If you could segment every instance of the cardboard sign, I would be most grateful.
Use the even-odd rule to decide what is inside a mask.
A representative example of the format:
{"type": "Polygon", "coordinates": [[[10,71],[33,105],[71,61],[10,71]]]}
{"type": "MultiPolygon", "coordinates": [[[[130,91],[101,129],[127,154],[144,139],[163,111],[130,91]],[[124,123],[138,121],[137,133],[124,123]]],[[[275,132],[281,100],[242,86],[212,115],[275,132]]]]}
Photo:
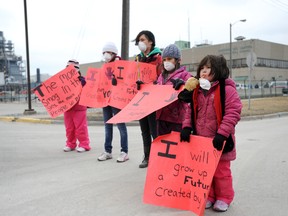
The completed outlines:
{"type": "Polygon", "coordinates": [[[33,90],[46,109],[50,116],[54,118],[62,114],[68,110],[72,107],[79,101],[80,95],[82,88],[80,80],[78,79],[79,75],[78,71],[71,65],[70,66],[61,71],[48,79],[44,82],[35,88],[33,90]]]}
{"type": "Polygon", "coordinates": [[[205,207],[209,192],[211,183],[222,152],[213,148],[212,139],[199,136],[190,135],[190,143],[184,142],[180,142],[180,132],[173,132],[169,134],[157,137],[153,142],[150,154],[143,199],[145,203],[192,211],[198,215],[204,215],[205,207]]]}
{"type": "Polygon", "coordinates": [[[134,120],[138,120],[157,110],[170,104],[178,99],[178,94],[179,92],[174,89],[171,85],[163,85],[143,84],[135,97],[131,101],[128,105],[123,108],[119,113],[106,122],[109,123],[116,123],[129,122],[134,120]]]}
{"type": "Polygon", "coordinates": [[[100,69],[91,68],[87,71],[86,80],[87,82],[83,89],[81,96],[80,104],[86,106],[98,108],[107,106],[108,105],[121,109],[127,105],[137,93],[137,89],[136,82],[138,79],[145,83],[149,83],[153,82],[157,80],[156,67],[155,65],[144,63],[139,63],[132,61],[127,61],[122,60],[104,64],[100,69]],[[113,77],[116,81],[116,85],[112,85],[112,81],[113,77]]]}
{"type": "MultiPolygon", "coordinates": [[[[85,105],[85,106],[98,108],[105,107],[107,106],[110,98],[112,85],[112,74],[111,74],[107,72],[105,73],[103,69],[89,68],[88,68],[86,76],[86,84],[83,88],[80,99],[79,104],[81,105],[85,105]]],[[[109,67],[107,67],[108,69],[106,70],[110,71],[109,67]]]]}
{"type": "Polygon", "coordinates": [[[121,60],[115,62],[114,74],[117,81],[117,85],[112,86],[112,92],[111,97],[109,103],[112,106],[117,108],[122,109],[132,100],[137,93],[137,87],[136,82],[138,79],[145,83],[151,83],[157,80],[156,67],[155,65],[144,63],[140,63],[129,61],[125,61],[121,60]]]}

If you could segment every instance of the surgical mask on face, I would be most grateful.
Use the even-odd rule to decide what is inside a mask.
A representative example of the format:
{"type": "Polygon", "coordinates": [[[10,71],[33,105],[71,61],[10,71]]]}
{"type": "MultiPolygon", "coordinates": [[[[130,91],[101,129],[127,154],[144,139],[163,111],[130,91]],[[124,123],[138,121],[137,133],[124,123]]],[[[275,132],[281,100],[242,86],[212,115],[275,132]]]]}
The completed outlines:
{"type": "Polygon", "coordinates": [[[200,87],[203,89],[208,90],[211,88],[211,84],[209,80],[203,78],[199,78],[200,87]]]}
{"type": "Polygon", "coordinates": [[[138,47],[141,52],[145,52],[147,48],[146,44],[144,42],[140,41],[138,44],[138,47]]]}
{"type": "Polygon", "coordinates": [[[173,63],[166,61],[165,60],[164,65],[165,70],[170,71],[174,70],[175,69],[175,65],[173,63]]]}
{"type": "Polygon", "coordinates": [[[103,55],[103,58],[106,63],[111,61],[112,57],[113,56],[109,53],[105,52],[103,55]]]}

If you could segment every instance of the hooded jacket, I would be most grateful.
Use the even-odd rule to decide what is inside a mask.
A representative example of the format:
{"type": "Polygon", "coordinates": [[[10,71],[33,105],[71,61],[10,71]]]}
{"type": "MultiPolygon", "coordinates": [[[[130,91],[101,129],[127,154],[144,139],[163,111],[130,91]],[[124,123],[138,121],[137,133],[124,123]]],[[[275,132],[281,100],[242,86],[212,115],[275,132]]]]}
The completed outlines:
{"type": "Polygon", "coordinates": [[[161,50],[159,48],[155,47],[154,48],[146,57],[143,52],[137,55],[139,62],[149,63],[155,65],[156,65],[156,69],[157,75],[158,76],[161,74],[162,70],[162,61],[161,50]]]}
{"type": "Polygon", "coordinates": [[[221,160],[232,160],[236,159],[235,138],[235,128],[236,124],[240,121],[241,115],[242,104],[236,88],[235,82],[231,79],[225,79],[225,100],[224,102],[225,106],[222,111],[221,97],[220,86],[219,81],[214,82],[209,90],[207,91],[200,88],[199,87],[194,90],[192,104],[193,113],[190,109],[186,112],[182,127],[192,127],[194,124],[196,135],[212,138],[216,135],[216,133],[223,135],[227,138],[231,135],[234,145],[232,151],[222,154],[221,160]],[[194,122],[190,122],[192,118],[194,122]]]}
{"type": "MultiPolygon", "coordinates": [[[[175,123],[180,124],[182,124],[184,117],[183,113],[185,113],[189,107],[190,106],[186,103],[179,100],[177,100],[170,104],[157,111],[156,112],[156,119],[159,120],[175,123]]],[[[173,84],[171,80],[172,79],[181,79],[184,81],[188,80],[191,76],[192,75],[188,72],[184,66],[180,67],[180,68],[168,75],[166,79],[164,77],[164,71],[158,78],[157,83],[160,85],[171,85],[171,89],[173,84]]]]}

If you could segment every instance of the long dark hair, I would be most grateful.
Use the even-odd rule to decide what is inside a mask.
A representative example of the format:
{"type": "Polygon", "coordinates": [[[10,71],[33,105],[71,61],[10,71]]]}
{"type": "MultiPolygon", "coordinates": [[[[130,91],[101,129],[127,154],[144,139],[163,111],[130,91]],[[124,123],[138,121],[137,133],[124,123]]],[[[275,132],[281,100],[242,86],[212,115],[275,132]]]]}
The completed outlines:
{"type": "Polygon", "coordinates": [[[197,71],[196,78],[200,79],[200,72],[202,68],[206,65],[210,66],[211,68],[211,76],[213,76],[213,80],[211,81],[214,81],[222,79],[227,79],[229,76],[229,68],[228,68],[226,59],[221,55],[218,56],[214,55],[206,55],[201,61],[197,69],[197,71]]]}

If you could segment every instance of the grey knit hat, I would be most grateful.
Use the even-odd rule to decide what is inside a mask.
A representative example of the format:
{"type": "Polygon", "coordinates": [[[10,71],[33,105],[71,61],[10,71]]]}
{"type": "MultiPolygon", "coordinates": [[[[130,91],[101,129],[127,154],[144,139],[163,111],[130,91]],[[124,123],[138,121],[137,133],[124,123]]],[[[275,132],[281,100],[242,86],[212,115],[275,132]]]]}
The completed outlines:
{"type": "Polygon", "coordinates": [[[169,57],[171,57],[177,59],[181,59],[181,52],[179,48],[174,44],[172,44],[168,45],[163,51],[162,54],[162,58],[169,57]]]}

